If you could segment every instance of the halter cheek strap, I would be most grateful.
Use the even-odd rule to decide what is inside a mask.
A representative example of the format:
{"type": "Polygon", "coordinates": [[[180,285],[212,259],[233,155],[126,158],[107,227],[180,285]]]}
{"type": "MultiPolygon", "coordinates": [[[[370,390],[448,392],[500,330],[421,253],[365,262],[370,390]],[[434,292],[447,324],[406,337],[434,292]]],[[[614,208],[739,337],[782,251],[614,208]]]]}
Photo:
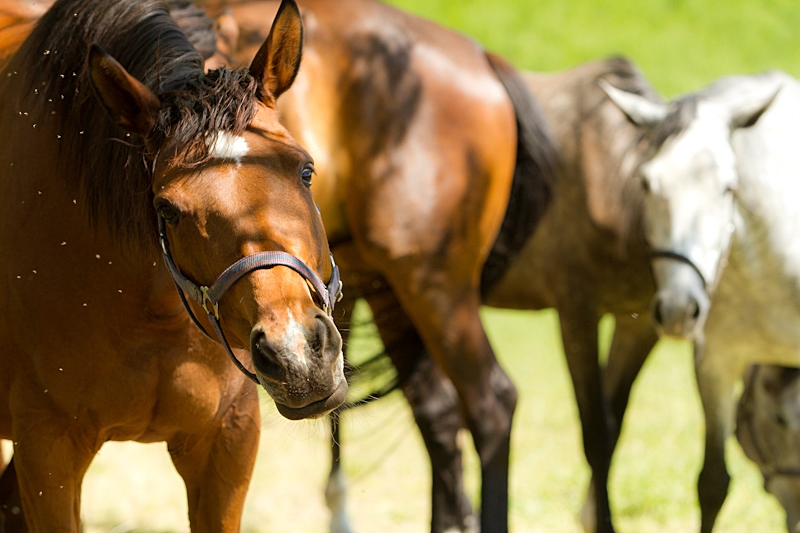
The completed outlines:
{"type": "Polygon", "coordinates": [[[208,315],[208,319],[218,339],[234,363],[246,376],[257,384],[259,383],[255,374],[247,370],[235,356],[221,328],[219,312],[219,302],[222,297],[239,279],[256,270],[282,266],[290,268],[302,276],[319,300],[318,305],[330,316],[336,303],[342,298],[342,283],[340,279],[339,270],[331,254],[332,275],[328,284],[323,283],[317,274],[299,259],[288,253],[277,251],[261,252],[244,257],[230,266],[209,286],[199,286],[184,276],[177,267],[172,259],[166,235],[166,224],[162,216],[158,216],[158,229],[163,258],[175,284],[182,302],[195,325],[208,337],[213,339],[194,314],[186,298],[186,293],[199,304],[208,315]]]}

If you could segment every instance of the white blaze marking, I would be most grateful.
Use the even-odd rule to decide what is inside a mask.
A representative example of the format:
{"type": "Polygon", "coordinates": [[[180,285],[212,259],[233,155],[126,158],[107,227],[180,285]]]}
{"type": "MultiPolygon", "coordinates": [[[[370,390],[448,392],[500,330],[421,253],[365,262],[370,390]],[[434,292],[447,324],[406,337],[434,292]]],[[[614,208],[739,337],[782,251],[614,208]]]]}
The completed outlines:
{"type": "Polygon", "coordinates": [[[245,139],[241,136],[231,134],[230,132],[221,131],[216,134],[213,142],[208,146],[211,157],[221,159],[231,159],[235,161],[237,165],[241,165],[241,159],[249,153],[249,147],[245,139]]]}
{"type": "Polygon", "coordinates": [[[304,327],[296,321],[291,311],[288,311],[288,321],[283,338],[284,348],[287,353],[291,353],[302,363],[307,364],[305,350],[307,342],[306,339],[306,331],[304,327]]]}

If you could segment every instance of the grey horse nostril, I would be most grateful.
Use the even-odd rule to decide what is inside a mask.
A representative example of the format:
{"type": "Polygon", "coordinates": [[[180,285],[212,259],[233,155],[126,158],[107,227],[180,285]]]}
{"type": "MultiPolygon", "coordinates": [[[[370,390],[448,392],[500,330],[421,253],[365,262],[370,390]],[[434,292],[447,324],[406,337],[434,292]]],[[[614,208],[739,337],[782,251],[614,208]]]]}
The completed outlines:
{"type": "Polygon", "coordinates": [[[700,308],[699,304],[696,300],[692,300],[693,309],[692,314],[692,319],[696,321],[699,319],[700,315],[700,308]]]}
{"type": "Polygon", "coordinates": [[[654,321],[658,324],[663,325],[663,317],[661,307],[662,302],[659,299],[655,304],[653,312],[653,317],[654,321]]]}

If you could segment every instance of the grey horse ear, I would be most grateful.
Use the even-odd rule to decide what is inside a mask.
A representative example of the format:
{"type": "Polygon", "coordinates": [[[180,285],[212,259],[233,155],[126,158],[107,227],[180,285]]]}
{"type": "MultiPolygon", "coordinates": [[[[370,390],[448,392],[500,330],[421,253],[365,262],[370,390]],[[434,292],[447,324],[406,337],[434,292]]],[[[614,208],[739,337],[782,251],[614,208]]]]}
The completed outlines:
{"type": "Polygon", "coordinates": [[[731,106],[731,119],[730,123],[732,129],[749,127],[754,125],[773,103],[780,91],[782,87],[779,86],[776,90],[768,92],[764,95],[749,98],[745,101],[741,101],[736,103],[731,106]]]}
{"type": "Polygon", "coordinates": [[[619,89],[613,86],[604,80],[599,80],[598,84],[608,96],[613,103],[637,126],[647,127],[651,127],[663,121],[666,117],[668,113],[668,109],[666,105],[652,101],[642,96],[619,89]]]}

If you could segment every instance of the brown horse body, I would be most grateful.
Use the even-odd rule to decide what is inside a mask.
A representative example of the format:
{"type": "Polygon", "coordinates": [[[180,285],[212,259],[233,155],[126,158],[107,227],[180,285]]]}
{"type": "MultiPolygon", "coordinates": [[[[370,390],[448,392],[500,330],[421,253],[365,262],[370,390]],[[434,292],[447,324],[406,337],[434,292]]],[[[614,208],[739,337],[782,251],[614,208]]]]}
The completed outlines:
{"type": "MultiPolygon", "coordinates": [[[[640,223],[642,190],[632,177],[642,137],[599,87],[598,80],[606,80],[653,99],[658,98],[636,68],[623,58],[592,62],[554,75],[526,74],[526,84],[540,102],[556,143],[559,162],[558,184],[551,205],[534,232],[498,280],[484,289],[483,303],[496,307],[522,309],[554,308],[558,311],[565,353],[576,396],[584,438],[584,449],[594,477],[582,520],[588,531],[613,531],[607,489],[608,472],[632,383],[623,368],[611,365],[601,369],[598,342],[598,324],[603,314],[612,313],[616,322],[609,361],[641,366],[658,338],[648,317],[654,286],[640,223]]],[[[442,444],[437,450],[429,448],[434,470],[440,477],[459,481],[434,487],[446,493],[434,496],[434,504],[443,506],[436,513],[455,516],[461,509],[447,502],[459,501],[454,491],[461,486],[461,465],[453,449],[458,427],[441,414],[457,412],[455,402],[445,408],[447,384],[439,382],[440,395],[431,394],[433,379],[422,380],[421,372],[411,378],[410,383],[424,383],[425,393],[407,394],[421,427],[428,426],[442,444]],[[431,413],[431,398],[435,398],[436,414],[421,421],[420,413],[431,413]]]]}
{"type": "Polygon", "coordinates": [[[44,0],[39,2],[31,0],[0,0],[0,61],[12,56],[30,33],[36,22],[53,2],[53,0],[44,0]]]}
{"type": "MultiPolygon", "coordinates": [[[[380,3],[365,0],[327,1],[310,0],[299,3],[306,29],[303,64],[292,92],[281,103],[282,117],[292,134],[315,155],[317,174],[313,191],[347,288],[344,308],[351,309],[356,297],[364,297],[370,305],[383,341],[402,376],[415,369],[423,342],[444,374],[452,380],[482,464],[481,532],[507,531],[508,452],[516,391],[496,361],[479,318],[481,274],[504,217],[515,170],[525,160],[538,211],[529,209],[529,230],[547,203],[550,144],[536,113],[522,113],[527,124],[519,125],[515,103],[531,106],[530,99],[512,94],[523,84],[519,76],[498,58],[491,58],[477,44],[463,36],[380,3]],[[527,151],[516,150],[527,134],[527,151]]],[[[211,9],[228,5],[240,27],[236,57],[248,61],[276,5],[268,2],[205,3],[211,9]]],[[[456,515],[437,514],[442,505],[434,504],[433,529],[462,529],[474,523],[467,500],[456,486],[455,500],[447,503],[458,508],[456,515]]],[[[422,428],[428,447],[448,446],[448,454],[459,450],[422,428]]],[[[431,407],[416,417],[439,422],[431,407]]],[[[435,488],[455,481],[434,476],[435,488]]],[[[458,411],[447,419],[460,426],[458,411]]],[[[446,407],[452,403],[448,390],[446,407]]]]}
{"type": "MultiPolygon", "coordinates": [[[[274,100],[290,86],[300,60],[302,26],[294,3],[287,3],[248,74],[222,70],[204,75],[202,61],[159,2],[121,0],[111,7],[84,0],[57,2],[2,72],[0,121],[4,124],[0,153],[1,248],[5,255],[1,286],[8,302],[0,320],[0,390],[7,401],[0,410],[0,437],[12,439],[22,505],[31,531],[79,531],[81,479],[95,454],[106,440],[166,441],[175,466],[186,483],[192,531],[237,531],[258,441],[259,425],[257,389],[235,368],[218,343],[208,339],[190,322],[162,256],[167,241],[180,274],[199,284],[211,284],[227,266],[261,251],[280,250],[301,258],[325,280],[332,275],[325,232],[304,181],[311,159],[278,122],[274,100]],[[162,246],[157,245],[156,214],[165,220],[162,246]],[[119,60],[113,58],[91,43],[99,43],[119,60]]],[[[290,416],[319,416],[340,404],[346,390],[341,369],[341,338],[301,277],[289,267],[254,271],[234,284],[218,304],[224,333],[238,356],[290,416]]],[[[204,317],[200,305],[192,304],[195,314],[204,317]]]]}

